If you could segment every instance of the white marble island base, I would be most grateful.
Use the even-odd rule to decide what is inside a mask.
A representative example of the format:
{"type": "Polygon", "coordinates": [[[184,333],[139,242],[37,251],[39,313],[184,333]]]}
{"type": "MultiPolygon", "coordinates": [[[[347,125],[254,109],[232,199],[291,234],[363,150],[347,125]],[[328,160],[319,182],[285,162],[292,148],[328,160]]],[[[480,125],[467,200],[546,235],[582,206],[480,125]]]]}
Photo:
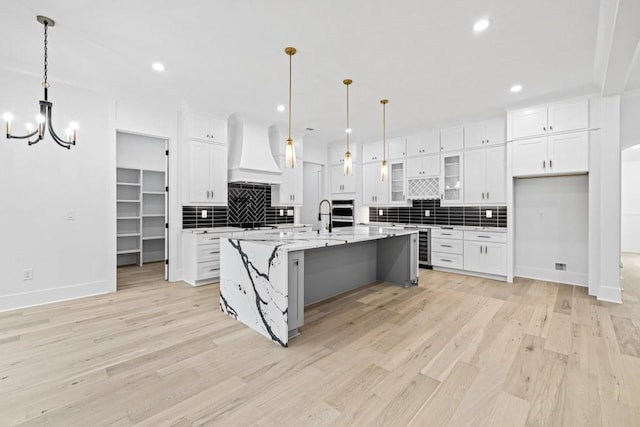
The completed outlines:
{"type": "Polygon", "coordinates": [[[290,233],[272,232],[241,239],[220,238],[221,267],[220,296],[221,310],[275,342],[286,347],[290,338],[298,334],[298,328],[303,325],[305,306],[376,281],[388,282],[404,286],[416,285],[418,278],[418,236],[415,230],[393,230],[376,227],[349,227],[330,234],[290,233]]]}

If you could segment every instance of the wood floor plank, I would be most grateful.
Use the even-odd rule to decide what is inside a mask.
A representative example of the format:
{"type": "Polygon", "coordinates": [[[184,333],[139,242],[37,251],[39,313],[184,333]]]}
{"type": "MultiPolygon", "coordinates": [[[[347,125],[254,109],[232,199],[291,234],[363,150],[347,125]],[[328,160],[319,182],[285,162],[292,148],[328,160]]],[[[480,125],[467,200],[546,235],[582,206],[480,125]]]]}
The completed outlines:
{"type": "Polygon", "coordinates": [[[640,336],[640,255],[624,254],[625,287],[622,305],[599,302],[587,295],[587,289],[543,281],[517,278],[513,284],[421,269],[419,286],[405,289],[377,282],[307,308],[302,333],[283,349],[220,312],[218,284],[196,287],[163,281],[163,263],[118,269],[118,292],[0,314],[0,425],[171,425],[182,426],[205,425],[417,425],[640,425],[640,336]]]}

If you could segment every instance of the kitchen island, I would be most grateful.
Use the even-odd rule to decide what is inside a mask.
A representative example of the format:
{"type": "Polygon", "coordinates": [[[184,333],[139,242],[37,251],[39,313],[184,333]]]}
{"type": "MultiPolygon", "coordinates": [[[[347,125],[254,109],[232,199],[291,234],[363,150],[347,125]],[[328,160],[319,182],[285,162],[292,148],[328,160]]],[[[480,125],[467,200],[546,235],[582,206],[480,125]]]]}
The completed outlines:
{"type": "Polygon", "coordinates": [[[272,231],[241,238],[220,238],[220,306],[222,311],[275,342],[286,347],[290,338],[297,336],[304,321],[304,306],[309,305],[373,282],[379,281],[406,287],[418,284],[418,234],[416,230],[401,230],[381,227],[357,226],[341,228],[331,233],[320,234],[272,231]]]}

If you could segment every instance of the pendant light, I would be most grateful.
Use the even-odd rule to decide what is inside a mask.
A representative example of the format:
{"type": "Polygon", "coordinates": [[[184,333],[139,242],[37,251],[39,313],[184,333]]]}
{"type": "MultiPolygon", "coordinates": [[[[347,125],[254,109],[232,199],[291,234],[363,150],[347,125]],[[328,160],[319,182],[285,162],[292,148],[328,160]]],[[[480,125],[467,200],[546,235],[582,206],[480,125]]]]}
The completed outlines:
{"type": "Polygon", "coordinates": [[[346,79],[342,81],[346,85],[347,99],[347,106],[346,125],[347,123],[346,132],[346,150],[344,160],[344,175],[347,176],[351,175],[352,171],[352,158],[350,150],[350,137],[351,129],[349,123],[349,87],[352,83],[352,79],[346,79]]]}
{"type": "Polygon", "coordinates": [[[387,99],[383,99],[379,102],[383,105],[383,160],[381,166],[381,180],[384,181],[388,178],[388,167],[386,159],[386,105],[389,101],[387,99]]]}
{"type": "Polygon", "coordinates": [[[11,135],[11,124],[14,116],[10,113],[4,113],[6,139],[28,139],[28,145],[35,144],[44,139],[45,131],[48,130],[53,140],[60,146],[67,149],[76,144],[77,126],[73,121],[66,131],[66,140],[59,137],[53,129],[52,120],[52,103],[48,99],[48,89],[50,85],[48,82],[48,27],[55,27],[55,21],[45,16],[37,16],[37,21],[41,23],[44,27],[44,79],[42,85],[44,89],[44,99],[39,101],[39,113],[36,117],[37,125],[34,131],[34,126],[30,123],[26,123],[27,134],[22,136],[11,135]]]}
{"type": "Polygon", "coordinates": [[[288,139],[286,140],[285,161],[285,167],[289,167],[294,168],[296,164],[295,148],[291,136],[291,120],[292,78],[292,56],[296,54],[297,50],[293,47],[286,47],[285,52],[289,57],[289,96],[288,100],[289,104],[288,129],[288,139]]]}

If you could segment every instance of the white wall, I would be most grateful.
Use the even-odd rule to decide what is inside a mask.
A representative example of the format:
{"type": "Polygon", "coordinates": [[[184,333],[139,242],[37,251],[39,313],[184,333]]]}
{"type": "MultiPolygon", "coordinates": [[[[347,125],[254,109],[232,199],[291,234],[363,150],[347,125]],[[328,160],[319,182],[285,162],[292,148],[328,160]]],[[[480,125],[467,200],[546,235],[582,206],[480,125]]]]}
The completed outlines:
{"type": "MultiPolygon", "coordinates": [[[[53,82],[50,91],[50,99],[53,103],[53,122],[58,133],[62,134],[68,122],[75,119],[79,124],[77,145],[70,150],[62,149],[48,137],[30,148],[25,141],[1,138],[0,145],[0,254],[0,311],[90,295],[115,291],[116,286],[115,255],[115,140],[108,131],[113,120],[113,110],[105,97],[90,91],[74,88],[53,82]],[[23,269],[33,268],[33,280],[23,281],[23,269]],[[74,220],[66,220],[69,210],[74,215],[74,220]]],[[[16,119],[13,126],[14,133],[23,133],[25,121],[33,121],[42,95],[41,78],[0,70],[0,112],[11,111],[16,119]]]]}
{"type": "Polygon", "coordinates": [[[514,181],[515,214],[515,275],[584,286],[588,285],[588,206],[589,188],[587,175],[518,179],[514,181]],[[555,263],[565,263],[567,267],[566,271],[555,270],[555,263]]]}
{"type": "Polygon", "coordinates": [[[117,167],[124,168],[143,169],[148,170],[165,171],[166,167],[166,157],[165,152],[166,140],[162,139],[123,132],[117,132],[116,161],[117,167]]]}
{"type": "Polygon", "coordinates": [[[640,253],[640,145],[637,145],[622,152],[622,192],[621,196],[622,204],[621,233],[621,245],[622,251],[640,253]]]}
{"type": "Polygon", "coordinates": [[[640,143],[640,90],[626,93],[621,99],[620,104],[620,129],[621,149],[624,150],[632,146],[640,143]]]}

